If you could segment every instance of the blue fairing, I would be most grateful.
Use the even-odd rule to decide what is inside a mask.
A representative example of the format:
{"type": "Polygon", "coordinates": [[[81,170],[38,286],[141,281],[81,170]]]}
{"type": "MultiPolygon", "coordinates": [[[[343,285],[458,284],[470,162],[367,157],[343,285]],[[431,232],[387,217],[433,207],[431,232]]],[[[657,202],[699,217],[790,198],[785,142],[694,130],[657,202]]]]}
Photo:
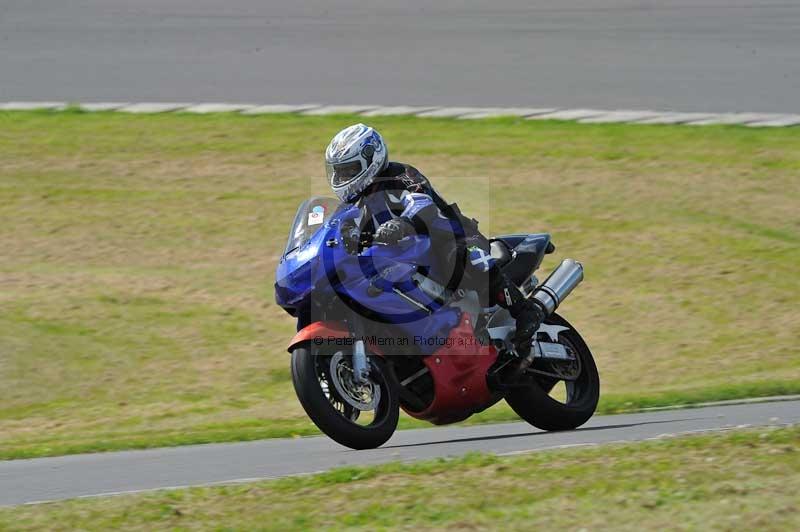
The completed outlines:
{"type": "MultiPolygon", "coordinates": [[[[425,236],[408,237],[394,246],[371,246],[358,255],[349,255],[341,242],[340,228],[343,221],[357,217],[360,213],[357,207],[346,204],[340,205],[333,213],[325,212],[325,220],[316,230],[307,224],[311,206],[328,198],[313,198],[300,207],[290,238],[290,245],[296,245],[293,250],[289,245],[277,268],[275,290],[276,302],[295,316],[300,309],[310,308],[312,300],[323,303],[335,297],[343,301],[358,315],[367,317],[374,321],[393,324],[406,332],[408,336],[425,338],[446,337],[449,330],[458,323],[459,310],[445,307],[420,290],[410,279],[415,271],[430,271],[430,239],[425,236]],[[409,298],[419,304],[410,303],[409,298]]],[[[427,354],[437,349],[436,342],[417,344],[420,352],[427,354]]]]}

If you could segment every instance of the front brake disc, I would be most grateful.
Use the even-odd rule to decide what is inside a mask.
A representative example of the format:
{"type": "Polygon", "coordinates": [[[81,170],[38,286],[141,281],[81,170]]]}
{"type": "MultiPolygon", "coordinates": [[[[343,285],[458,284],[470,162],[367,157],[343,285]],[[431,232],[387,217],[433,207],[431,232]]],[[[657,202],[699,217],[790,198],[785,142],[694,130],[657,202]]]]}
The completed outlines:
{"type": "Polygon", "coordinates": [[[348,359],[344,356],[342,352],[338,352],[331,357],[329,373],[331,381],[339,397],[349,405],[359,410],[364,411],[375,410],[380,401],[380,387],[370,379],[363,383],[358,383],[355,379],[353,369],[348,359]]]}

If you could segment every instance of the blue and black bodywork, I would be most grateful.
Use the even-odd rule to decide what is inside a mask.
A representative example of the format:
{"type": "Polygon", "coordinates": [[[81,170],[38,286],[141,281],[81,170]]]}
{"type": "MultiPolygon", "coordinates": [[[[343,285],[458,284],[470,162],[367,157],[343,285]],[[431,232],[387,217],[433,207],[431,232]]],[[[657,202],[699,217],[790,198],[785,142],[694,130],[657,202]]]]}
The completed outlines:
{"type": "Polygon", "coordinates": [[[411,276],[418,271],[429,271],[431,266],[426,260],[430,255],[430,239],[425,236],[408,237],[394,246],[370,246],[358,254],[349,254],[345,248],[341,232],[342,223],[359,217],[359,208],[330,198],[315,197],[304,202],[298,210],[287,247],[277,267],[275,289],[276,303],[298,319],[298,331],[312,321],[340,320],[349,312],[385,324],[398,327],[409,335],[425,337],[447,336],[448,331],[457,324],[460,314],[458,309],[443,306],[443,302],[427,294],[411,280],[411,276]],[[313,214],[315,208],[324,215],[320,223],[308,223],[318,221],[313,214]]]}
{"type": "MultiPolygon", "coordinates": [[[[345,316],[355,314],[402,330],[405,334],[423,337],[447,337],[449,330],[456,326],[460,317],[460,310],[446,305],[445,301],[424,290],[414,279],[421,272],[427,274],[437,267],[432,260],[430,237],[423,235],[407,237],[394,246],[370,246],[358,254],[347,253],[341,231],[343,223],[360,217],[359,207],[326,197],[312,197],[301,204],[295,217],[286,247],[276,271],[275,295],[277,304],[298,319],[298,330],[315,321],[335,320],[346,321],[345,316]]],[[[522,285],[540,264],[545,254],[554,250],[548,234],[528,235],[499,236],[492,243],[492,256],[516,283],[522,285]]],[[[426,342],[420,342],[420,352],[427,354],[426,342]]],[[[438,347],[431,342],[430,353],[438,347]]]]}
{"type": "Polygon", "coordinates": [[[499,236],[492,240],[492,255],[499,263],[504,272],[512,281],[521,286],[529,279],[533,272],[539,268],[546,254],[554,253],[555,247],[548,233],[536,233],[532,234],[519,234],[499,236]]]}

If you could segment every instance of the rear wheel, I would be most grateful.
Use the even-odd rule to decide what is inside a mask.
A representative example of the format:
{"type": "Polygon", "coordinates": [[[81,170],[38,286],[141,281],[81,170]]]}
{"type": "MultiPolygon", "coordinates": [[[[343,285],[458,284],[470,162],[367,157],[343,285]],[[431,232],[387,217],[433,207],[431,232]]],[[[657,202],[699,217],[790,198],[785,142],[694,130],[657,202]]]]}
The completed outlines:
{"type": "Polygon", "coordinates": [[[354,379],[350,353],[318,351],[309,345],[303,345],[292,352],[292,379],[297,396],[307,414],[319,429],[338,443],[354,449],[365,449],[379,447],[391,437],[397,426],[399,415],[399,402],[398,395],[385,376],[387,371],[382,360],[374,356],[369,356],[370,374],[367,383],[359,383],[354,379]]]}
{"type": "Polygon", "coordinates": [[[588,421],[594,413],[599,399],[600,384],[598,371],[589,348],[576,330],[563,318],[555,314],[546,319],[546,323],[568,327],[558,334],[558,342],[566,347],[567,351],[574,356],[574,360],[567,363],[536,361],[526,374],[530,381],[530,386],[511,390],[506,396],[506,400],[513,410],[523,419],[535,427],[548,431],[569,430],[576,428],[588,421]]]}

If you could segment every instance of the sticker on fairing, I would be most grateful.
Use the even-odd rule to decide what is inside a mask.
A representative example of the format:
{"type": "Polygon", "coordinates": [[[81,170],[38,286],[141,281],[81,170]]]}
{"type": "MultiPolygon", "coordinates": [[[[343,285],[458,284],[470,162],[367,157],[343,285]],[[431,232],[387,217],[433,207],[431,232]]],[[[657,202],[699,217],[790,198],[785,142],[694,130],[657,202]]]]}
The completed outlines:
{"type": "Polygon", "coordinates": [[[324,215],[325,211],[323,207],[317,204],[308,215],[308,221],[307,223],[309,226],[322,224],[324,220],[324,215]]]}

